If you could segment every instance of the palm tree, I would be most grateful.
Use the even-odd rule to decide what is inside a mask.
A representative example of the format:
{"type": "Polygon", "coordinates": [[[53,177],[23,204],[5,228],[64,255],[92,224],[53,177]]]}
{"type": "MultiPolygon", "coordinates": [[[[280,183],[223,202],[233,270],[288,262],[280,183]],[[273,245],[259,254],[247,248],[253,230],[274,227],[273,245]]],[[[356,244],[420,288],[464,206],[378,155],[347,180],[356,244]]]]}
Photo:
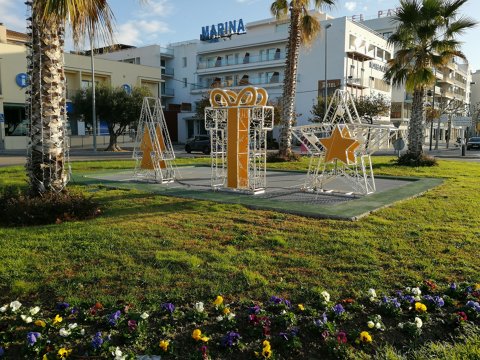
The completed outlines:
{"type": "Polygon", "coordinates": [[[74,41],[77,45],[84,35],[101,36],[107,39],[111,38],[113,31],[112,25],[113,15],[106,0],[29,0],[25,2],[31,12],[29,23],[31,39],[29,46],[30,50],[27,56],[28,61],[29,87],[27,94],[27,113],[30,118],[30,141],[28,149],[27,171],[29,179],[29,184],[32,195],[40,195],[46,192],[60,192],[66,185],[68,181],[68,174],[66,154],[66,127],[64,57],[63,51],[65,25],[68,19],[71,28],[74,41]]]}
{"type": "MultiPolygon", "coordinates": [[[[286,16],[290,12],[289,34],[286,49],[286,60],[283,92],[282,121],[282,125],[280,137],[280,156],[287,158],[291,155],[291,143],[292,137],[291,130],[295,114],[295,103],[298,60],[300,45],[309,43],[313,41],[320,30],[320,24],[317,18],[309,13],[308,8],[311,2],[310,0],[275,0],[271,6],[271,13],[278,18],[286,16]]],[[[336,0],[314,0],[314,6],[316,10],[325,5],[330,6],[334,4],[336,0]]]]}
{"type": "Polygon", "coordinates": [[[468,18],[459,16],[460,7],[469,0],[401,0],[399,9],[394,19],[399,23],[397,30],[388,40],[395,46],[396,54],[388,63],[388,67],[385,77],[386,81],[391,81],[394,86],[406,86],[407,91],[413,92],[413,99],[411,117],[409,126],[407,158],[414,163],[418,163],[423,154],[423,133],[425,113],[424,106],[424,98],[426,89],[431,87],[436,82],[435,68],[441,69],[455,57],[466,58],[460,50],[461,42],[456,39],[466,30],[475,26],[475,22],[468,18]]]}

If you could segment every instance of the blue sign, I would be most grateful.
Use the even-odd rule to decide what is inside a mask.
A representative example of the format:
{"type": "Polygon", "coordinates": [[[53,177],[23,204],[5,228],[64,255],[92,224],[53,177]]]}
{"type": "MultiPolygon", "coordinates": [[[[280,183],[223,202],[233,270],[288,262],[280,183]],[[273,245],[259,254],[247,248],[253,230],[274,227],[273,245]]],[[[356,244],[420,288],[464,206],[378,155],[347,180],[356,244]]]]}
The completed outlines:
{"type": "Polygon", "coordinates": [[[200,41],[207,41],[223,37],[228,37],[234,34],[242,34],[246,33],[244,23],[242,19],[238,19],[238,24],[236,20],[231,21],[227,21],[223,23],[219,23],[216,25],[212,24],[211,26],[206,26],[202,27],[202,33],[200,36],[200,41]]]}
{"type": "Polygon", "coordinates": [[[72,102],[66,102],[66,109],[67,113],[73,113],[74,111],[74,106],[72,102]]]}
{"type": "Polygon", "coordinates": [[[0,113],[0,123],[1,123],[5,122],[5,118],[3,113],[0,113]]]}
{"type": "Polygon", "coordinates": [[[132,88],[131,90],[131,86],[127,84],[123,84],[122,87],[124,91],[128,94],[131,94],[132,88]]]}
{"type": "Polygon", "coordinates": [[[99,128],[98,135],[107,135],[109,134],[108,125],[106,121],[100,120],[99,123],[99,128]]]}
{"type": "Polygon", "coordinates": [[[16,83],[19,87],[24,88],[28,86],[28,75],[25,73],[21,73],[17,75],[16,76],[16,83]]]}

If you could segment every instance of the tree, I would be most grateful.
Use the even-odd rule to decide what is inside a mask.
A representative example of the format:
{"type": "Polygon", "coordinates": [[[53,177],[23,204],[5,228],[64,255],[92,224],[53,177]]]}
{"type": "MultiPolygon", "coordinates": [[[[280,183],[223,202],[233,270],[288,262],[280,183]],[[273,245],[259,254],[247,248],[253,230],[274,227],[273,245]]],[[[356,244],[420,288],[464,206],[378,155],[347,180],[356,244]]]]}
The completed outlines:
{"type": "Polygon", "coordinates": [[[68,181],[68,174],[65,166],[66,128],[64,57],[63,53],[65,24],[68,19],[70,25],[74,41],[77,45],[84,34],[94,36],[100,36],[108,40],[113,32],[112,23],[113,16],[106,0],[27,0],[26,4],[31,10],[31,34],[30,51],[27,57],[28,61],[29,89],[29,104],[26,116],[30,118],[30,140],[28,149],[29,155],[27,162],[27,171],[31,195],[41,195],[46,192],[60,192],[66,185],[68,181]]]}
{"type": "Polygon", "coordinates": [[[436,68],[441,69],[455,57],[466,58],[460,50],[460,43],[456,38],[466,30],[473,27],[476,23],[469,18],[461,17],[459,13],[460,7],[469,0],[401,0],[399,8],[394,19],[400,23],[395,33],[389,38],[389,42],[395,45],[396,54],[387,64],[388,68],[384,80],[391,81],[393,85],[399,87],[405,85],[408,92],[413,92],[412,115],[409,123],[408,148],[406,156],[414,163],[418,163],[423,155],[424,103],[425,91],[435,83],[436,79],[434,72],[436,68]]]}
{"type": "MultiPolygon", "coordinates": [[[[280,148],[279,155],[285,158],[289,158],[292,152],[291,148],[292,136],[292,126],[295,116],[295,105],[297,74],[298,61],[300,45],[311,43],[320,31],[320,24],[318,20],[314,15],[310,15],[308,11],[311,1],[309,0],[275,0],[271,6],[271,13],[278,18],[286,16],[290,12],[289,32],[286,50],[286,58],[284,82],[282,102],[283,100],[282,113],[282,126],[280,136],[280,148]]],[[[330,6],[334,4],[336,0],[314,0],[314,6],[316,10],[325,5],[330,6]]]]}
{"type": "MultiPolygon", "coordinates": [[[[384,96],[380,94],[374,95],[365,96],[354,98],[354,102],[358,113],[360,117],[365,118],[371,119],[378,116],[388,116],[390,109],[390,101],[384,96]]],[[[317,104],[313,105],[311,112],[314,117],[309,121],[316,122],[323,122],[325,114],[325,103],[323,97],[318,97],[317,104]]],[[[331,98],[327,98],[328,104],[331,102],[331,98]]]]}
{"type": "MultiPolygon", "coordinates": [[[[96,95],[96,112],[99,118],[106,122],[110,137],[109,144],[105,151],[120,151],[122,150],[117,143],[118,136],[124,133],[127,127],[132,127],[136,128],[141,112],[143,100],[144,97],[151,96],[151,92],[146,87],[133,87],[130,95],[121,87],[113,87],[104,85],[96,86],[95,97],[96,95]]],[[[92,87],[85,91],[78,93],[74,99],[75,109],[75,113],[84,117],[87,123],[93,124],[92,113],[92,87]]]]}

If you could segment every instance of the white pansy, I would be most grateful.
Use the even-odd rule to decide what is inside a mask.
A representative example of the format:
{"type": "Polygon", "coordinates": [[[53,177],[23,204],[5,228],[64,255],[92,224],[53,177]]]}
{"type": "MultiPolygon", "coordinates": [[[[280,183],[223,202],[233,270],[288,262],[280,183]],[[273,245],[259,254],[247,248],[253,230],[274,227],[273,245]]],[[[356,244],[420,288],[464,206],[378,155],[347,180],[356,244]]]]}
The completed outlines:
{"type": "Polygon", "coordinates": [[[3,313],[7,311],[8,307],[8,305],[3,305],[5,306],[0,307],[0,312],[3,313]]]}
{"type": "Polygon", "coordinates": [[[368,321],[367,324],[368,327],[371,328],[375,327],[375,323],[372,321],[368,321]]]}
{"type": "Polygon", "coordinates": [[[285,315],[287,313],[286,310],[282,310],[281,313],[281,315],[285,315]]]}
{"type": "Polygon", "coordinates": [[[72,330],[76,328],[78,326],[77,323],[71,323],[73,324],[69,324],[68,327],[71,331],[72,330]]]}
{"type": "Polygon", "coordinates": [[[140,317],[144,320],[146,320],[149,316],[149,314],[145,312],[141,314],[140,317]]]}
{"type": "Polygon", "coordinates": [[[377,296],[375,289],[371,288],[368,291],[368,296],[369,294],[370,298],[376,298],[377,296]]]}
{"type": "Polygon", "coordinates": [[[322,297],[323,297],[325,302],[329,302],[330,300],[330,294],[326,291],[322,291],[324,292],[321,292],[322,297]]]}
{"type": "Polygon", "coordinates": [[[381,329],[382,327],[381,323],[377,322],[375,325],[376,330],[377,329],[381,329]]]}
{"type": "Polygon", "coordinates": [[[403,323],[399,323],[398,326],[400,329],[403,329],[404,325],[403,323]]]}
{"type": "Polygon", "coordinates": [[[36,306],[32,308],[29,311],[31,315],[35,315],[40,311],[40,307],[36,306]]]}
{"type": "Polygon", "coordinates": [[[33,320],[32,317],[25,315],[21,314],[23,315],[20,316],[23,321],[28,324],[29,322],[30,324],[33,320]]]}
{"type": "Polygon", "coordinates": [[[418,301],[422,301],[421,300],[420,296],[416,296],[415,295],[414,300],[418,302],[418,301]]]}
{"type": "Polygon", "coordinates": [[[419,317],[415,317],[415,323],[417,327],[417,328],[421,328],[423,326],[423,322],[419,317]]]}
{"type": "Polygon", "coordinates": [[[230,313],[228,314],[227,315],[227,319],[229,320],[233,320],[231,319],[235,318],[235,314],[231,313],[230,313]]]}
{"type": "Polygon", "coordinates": [[[11,301],[10,306],[13,312],[15,312],[23,305],[18,301],[16,300],[12,302],[11,301]]]}
{"type": "Polygon", "coordinates": [[[113,356],[115,356],[114,360],[125,360],[127,356],[128,355],[123,355],[123,354],[119,347],[116,347],[116,348],[112,353],[113,356]]]}
{"type": "Polygon", "coordinates": [[[220,315],[216,317],[216,319],[219,323],[220,322],[223,320],[223,316],[220,315]]]}
{"type": "Polygon", "coordinates": [[[82,336],[85,335],[85,329],[82,329],[81,328],[80,333],[82,336]]]}
{"type": "Polygon", "coordinates": [[[410,287],[406,287],[405,290],[406,292],[410,292],[411,290],[411,288],[410,287]]]}
{"type": "Polygon", "coordinates": [[[199,302],[195,303],[195,310],[200,313],[202,313],[204,310],[204,303],[202,302],[199,302]]]}
{"type": "Polygon", "coordinates": [[[66,328],[61,328],[59,331],[59,335],[63,337],[68,337],[71,333],[71,331],[69,330],[64,329],[66,328]]]}
{"type": "Polygon", "coordinates": [[[417,286],[416,288],[412,288],[412,290],[411,290],[413,295],[417,296],[421,295],[421,291],[417,286]]]}

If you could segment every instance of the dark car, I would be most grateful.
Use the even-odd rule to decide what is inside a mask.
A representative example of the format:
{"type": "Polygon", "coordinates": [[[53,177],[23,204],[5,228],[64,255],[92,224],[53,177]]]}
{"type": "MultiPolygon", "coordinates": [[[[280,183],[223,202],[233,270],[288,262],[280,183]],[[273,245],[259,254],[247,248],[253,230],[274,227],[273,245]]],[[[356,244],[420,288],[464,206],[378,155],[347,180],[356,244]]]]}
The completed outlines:
{"type": "Polygon", "coordinates": [[[200,151],[204,153],[205,154],[210,154],[211,149],[210,138],[209,136],[205,135],[198,135],[191,138],[186,141],[185,150],[187,153],[191,153],[193,151],[200,151]]]}
{"type": "Polygon", "coordinates": [[[468,140],[467,145],[467,150],[469,150],[475,148],[480,148],[480,137],[472,137],[468,140]]]}

